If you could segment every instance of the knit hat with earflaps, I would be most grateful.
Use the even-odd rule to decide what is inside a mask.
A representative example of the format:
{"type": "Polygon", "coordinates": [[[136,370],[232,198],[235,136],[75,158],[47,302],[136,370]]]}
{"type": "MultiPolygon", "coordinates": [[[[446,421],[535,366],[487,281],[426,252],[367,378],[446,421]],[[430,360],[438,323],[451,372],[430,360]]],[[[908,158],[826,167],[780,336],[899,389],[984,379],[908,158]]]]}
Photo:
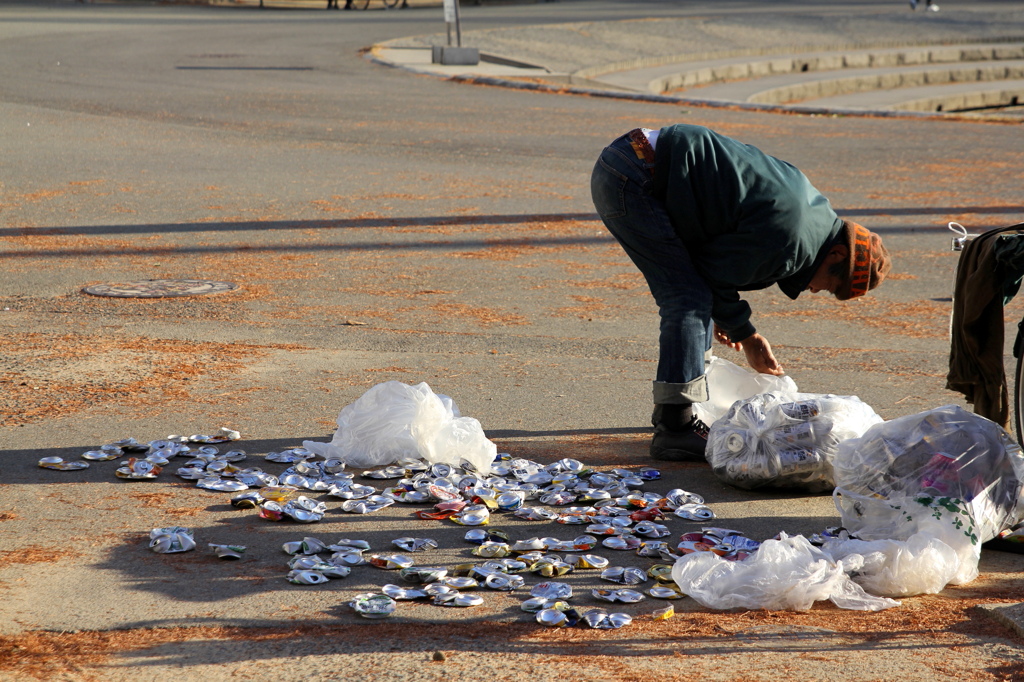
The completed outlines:
{"type": "Polygon", "coordinates": [[[834,294],[836,298],[844,301],[864,295],[868,291],[878,286],[885,278],[891,268],[891,262],[888,253],[879,236],[854,222],[843,220],[843,241],[849,249],[848,270],[845,279],[834,294]]]}

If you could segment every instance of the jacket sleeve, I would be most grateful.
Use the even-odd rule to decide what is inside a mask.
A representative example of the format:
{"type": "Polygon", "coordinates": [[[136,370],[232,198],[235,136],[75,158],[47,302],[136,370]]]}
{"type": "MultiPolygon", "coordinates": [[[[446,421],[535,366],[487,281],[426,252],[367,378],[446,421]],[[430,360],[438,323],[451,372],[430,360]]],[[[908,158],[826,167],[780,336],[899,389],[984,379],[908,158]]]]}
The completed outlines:
{"type": "Polygon", "coordinates": [[[739,293],[735,290],[724,289],[712,286],[711,288],[713,300],[712,317],[716,324],[726,332],[732,342],[743,341],[757,331],[750,321],[751,309],[748,303],[739,297],[739,293]]]}

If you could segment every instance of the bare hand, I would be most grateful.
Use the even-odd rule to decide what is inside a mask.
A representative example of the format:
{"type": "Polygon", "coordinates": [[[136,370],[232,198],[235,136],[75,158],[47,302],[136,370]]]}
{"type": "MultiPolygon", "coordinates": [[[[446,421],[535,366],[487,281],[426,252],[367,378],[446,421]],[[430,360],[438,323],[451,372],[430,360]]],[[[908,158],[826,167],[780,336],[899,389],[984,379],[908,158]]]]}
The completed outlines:
{"type": "Polygon", "coordinates": [[[749,365],[757,372],[779,376],[784,375],[784,370],[775,357],[767,340],[759,334],[755,333],[738,344],[744,352],[749,365]]]}
{"type": "Polygon", "coordinates": [[[742,347],[740,343],[732,341],[726,333],[716,324],[713,325],[713,336],[718,342],[736,351],[740,351],[742,347]]]}

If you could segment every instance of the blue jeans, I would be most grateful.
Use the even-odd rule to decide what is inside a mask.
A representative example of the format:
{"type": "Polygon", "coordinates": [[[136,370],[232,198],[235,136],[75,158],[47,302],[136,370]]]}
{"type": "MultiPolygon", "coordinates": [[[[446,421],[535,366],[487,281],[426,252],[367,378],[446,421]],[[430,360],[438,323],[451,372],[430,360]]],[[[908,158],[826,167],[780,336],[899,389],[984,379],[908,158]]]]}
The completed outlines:
{"type": "Polygon", "coordinates": [[[659,360],[653,391],[655,404],[683,404],[706,401],[708,397],[705,364],[709,360],[712,337],[712,295],[709,286],[695,270],[688,250],[674,229],[662,201],[651,195],[652,165],[638,158],[627,138],[623,135],[603,150],[594,168],[591,182],[592,198],[602,221],[644,276],[658,306],[660,315],[659,360]]]}

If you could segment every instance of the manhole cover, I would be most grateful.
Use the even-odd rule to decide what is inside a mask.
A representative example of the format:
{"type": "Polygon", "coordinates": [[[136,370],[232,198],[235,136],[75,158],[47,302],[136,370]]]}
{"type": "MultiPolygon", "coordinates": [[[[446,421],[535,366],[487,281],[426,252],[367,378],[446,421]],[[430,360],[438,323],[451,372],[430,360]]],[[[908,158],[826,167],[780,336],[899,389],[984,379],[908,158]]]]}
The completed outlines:
{"type": "Polygon", "coordinates": [[[120,283],[110,283],[91,285],[83,288],[83,292],[91,295],[109,297],[129,297],[148,298],[193,296],[217,293],[233,290],[237,288],[236,284],[229,282],[202,280],[157,279],[120,283]]]}

